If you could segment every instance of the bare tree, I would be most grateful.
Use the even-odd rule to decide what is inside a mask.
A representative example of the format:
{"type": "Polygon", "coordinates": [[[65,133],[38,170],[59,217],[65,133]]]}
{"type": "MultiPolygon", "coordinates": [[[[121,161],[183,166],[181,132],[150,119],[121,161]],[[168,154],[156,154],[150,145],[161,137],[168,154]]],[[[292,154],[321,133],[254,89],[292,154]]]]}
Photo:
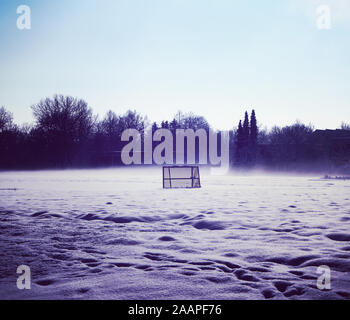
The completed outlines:
{"type": "Polygon", "coordinates": [[[121,125],[120,121],[121,123],[120,117],[115,114],[116,113],[110,110],[111,111],[108,111],[101,123],[101,131],[108,136],[113,137],[114,137],[120,134],[121,130],[120,125],[121,125]]]}
{"type": "Polygon", "coordinates": [[[341,127],[342,130],[350,130],[350,123],[348,123],[342,122],[341,127]]]}
{"type": "Polygon", "coordinates": [[[122,129],[122,130],[129,129],[137,129],[140,133],[144,133],[143,132],[148,123],[148,121],[146,117],[144,117],[135,111],[129,110],[124,115],[120,117],[120,125],[122,129]]]}
{"type": "Polygon", "coordinates": [[[32,106],[33,113],[36,120],[37,124],[43,131],[47,132],[51,131],[60,132],[66,135],[70,138],[76,141],[85,137],[91,133],[96,119],[93,117],[92,110],[84,100],[80,100],[69,96],[55,95],[53,99],[47,98],[32,106]]]}
{"type": "Polygon", "coordinates": [[[13,115],[2,106],[1,108],[0,106],[0,133],[4,131],[9,130],[13,127],[13,115]]]}
{"type": "Polygon", "coordinates": [[[303,143],[307,142],[310,136],[314,130],[311,125],[305,125],[297,121],[295,124],[281,128],[276,126],[272,128],[270,135],[270,139],[272,144],[297,145],[303,144],[303,143]]]}
{"type": "Polygon", "coordinates": [[[307,126],[299,122],[297,122],[291,126],[281,127],[273,127],[268,137],[272,148],[271,153],[268,157],[271,163],[273,163],[284,166],[288,163],[293,163],[306,161],[310,156],[311,149],[312,145],[311,141],[314,129],[311,125],[307,126]]]}
{"type": "Polygon", "coordinates": [[[95,147],[95,151],[101,153],[111,151],[118,151],[120,148],[120,137],[122,132],[121,117],[114,112],[109,110],[103,119],[103,120],[98,123],[98,133],[97,137],[99,141],[98,145],[95,147]]]}
{"type": "Polygon", "coordinates": [[[210,127],[209,123],[207,121],[203,116],[199,116],[192,113],[184,113],[180,111],[178,111],[174,117],[174,119],[172,123],[176,121],[178,128],[187,129],[192,129],[195,131],[198,129],[204,129],[208,131],[210,127]]]}
{"type": "Polygon", "coordinates": [[[78,99],[70,96],[56,95],[52,99],[47,98],[32,106],[33,113],[36,120],[37,129],[42,133],[43,143],[47,145],[47,152],[56,165],[67,165],[72,163],[74,154],[77,154],[78,149],[81,149],[93,131],[96,119],[93,115],[92,110],[84,100],[78,99]]]}

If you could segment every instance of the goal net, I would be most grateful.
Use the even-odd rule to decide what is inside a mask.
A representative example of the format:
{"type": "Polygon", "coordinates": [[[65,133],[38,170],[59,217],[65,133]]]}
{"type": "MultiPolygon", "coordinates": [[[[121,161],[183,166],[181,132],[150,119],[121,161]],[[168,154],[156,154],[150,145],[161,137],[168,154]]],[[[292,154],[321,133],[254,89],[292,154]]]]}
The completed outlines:
{"type": "Polygon", "coordinates": [[[199,166],[163,166],[163,188],[167,189],[174,188],[199,188],[201,187],[200,183],[199,166]]]}

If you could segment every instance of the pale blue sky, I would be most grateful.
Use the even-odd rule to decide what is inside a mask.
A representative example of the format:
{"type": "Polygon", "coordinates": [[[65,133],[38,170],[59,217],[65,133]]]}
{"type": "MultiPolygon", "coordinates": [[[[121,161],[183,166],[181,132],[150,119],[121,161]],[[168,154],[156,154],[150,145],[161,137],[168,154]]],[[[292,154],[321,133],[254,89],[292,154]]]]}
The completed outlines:
{"type": "Polygon", "coordinates": [[[170,119],[179,109],[204,115],[216,129],[229,129],[236,125],[246,109],[255,108],[259,123],[268,127],[293,123],[297,119],[306,123],[312,122],[317,128],[337,128],[342,121],[350,122],[350,0],[264,0],[235,1],[231,0],[37,0],[0,0],[0,103],[13,112],[17,123],[33,121],[30,106],[45,97],[58,93],[84,98],[101,118],[109,108],[121,114],[131,107],[148,116],[150,120],[170,119]],[[319,30],[316,25],[316,8],[320,3],[329,5],[331,9],[332,25],[330,30],[319,30]],[[32,29],[20,31],[16,26],[17,15],[16,10],[19,4],[29,5],[32,12],[32,29]]]}

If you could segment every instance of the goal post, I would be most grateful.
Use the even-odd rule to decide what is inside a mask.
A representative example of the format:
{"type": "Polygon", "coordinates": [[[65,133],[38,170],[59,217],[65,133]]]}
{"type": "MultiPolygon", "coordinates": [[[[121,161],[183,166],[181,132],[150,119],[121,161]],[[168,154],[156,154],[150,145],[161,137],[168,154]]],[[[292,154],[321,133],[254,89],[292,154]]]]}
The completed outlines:
{"type": "Polygon", "coordinates": [[[200,181],[199,166],[163,166],[163,189],[180,188],[200,188],[201,186],[200,181]]]}

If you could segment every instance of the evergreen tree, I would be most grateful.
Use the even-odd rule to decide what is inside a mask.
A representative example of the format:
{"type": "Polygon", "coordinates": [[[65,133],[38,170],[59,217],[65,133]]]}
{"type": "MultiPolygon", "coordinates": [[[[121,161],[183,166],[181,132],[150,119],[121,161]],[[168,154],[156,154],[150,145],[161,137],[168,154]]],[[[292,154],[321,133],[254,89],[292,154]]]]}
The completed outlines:
{"type": "Polygon", "coordinates": [[[162,121],[161,124],[161,128],[164,129],[169,129],[169,122],[167,121],[162,121]]]}
{"type": "Polygon", "coordinates": [[[258,133],[257,122],[255,112],[255,110],[252,110],[250,121],[250,137],[249,135],[250,141],[249,140],[250,146],[250,158],[253,165],[256,163],[257,153],[257,145],[258,133]]]}
{"type": "Polygon", "coordinates": [[[243,142],[245,146],[248,146],[249,140],[249,120],[248,113],[246,110],[245,115],[245,117],[243,125],[243,142]]]}
{"type": "Polygon", "coordinates": [[[242,121],[240,119],[239,123],[238,128],[236,132],[235,149],[235,163],[236,165],[240,165],[242,160],[241,157],[243,145],[243,138],[244,134],[242,125],[242,121]]]}
{"type": "Polygon", "coordinates": [[[241,157],[241,161],[243,165],[247,165],[250,163],[249,144],[249,138],[250,134],[249,121],[248,113],[246,110],[242,131],[242,140],[241,157]]]}
{"type": "Polygon", "coordinates": [[[170,130],[171,130],[174,135],[176,131],[176,129],[180,128],[179,127],[179,124],[175,118],[170,122],[170,130]]]}
{"type": "Polygon", "coordinates": [[[158,126],[156,122],[155,121],[152,125],[152,137],[153,137],[154,132],[158,130],[158,126]]]}

